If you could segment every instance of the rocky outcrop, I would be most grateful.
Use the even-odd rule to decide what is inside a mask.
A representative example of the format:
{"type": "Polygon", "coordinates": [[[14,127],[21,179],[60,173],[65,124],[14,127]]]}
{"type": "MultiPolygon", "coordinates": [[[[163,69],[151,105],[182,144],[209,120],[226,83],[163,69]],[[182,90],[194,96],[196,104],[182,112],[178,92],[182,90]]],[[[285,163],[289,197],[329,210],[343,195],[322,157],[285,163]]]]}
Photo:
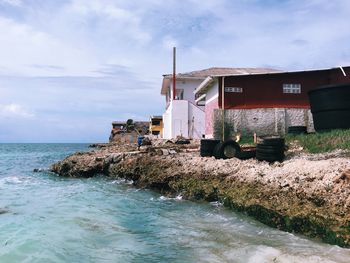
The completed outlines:
{"type": "Polygon", "coordinates": [[[284,162],[271,164],[253,159],[243,161],[235,158],[227,160],[216,160],[212,158],[199,157],[197,146],[165,146],[161,147],[150,147],[135,151],[110,147],[106,147],[97,151],[86,153],[77,153],[53,165],[50,170],[62,176],[83,177],[88,177],[100,174],[133,180],[135,186],[156,189],[164,194],[173,195],[181,194],[184,198],[211,201],[217,200],[238,211],[242,211],[268,225],[287,231],[302,233],[311,237],[318,237],[326,242],[350,248],[350,164],[349,153],[340,151],[325,155],[289,154],[284,162]]]}

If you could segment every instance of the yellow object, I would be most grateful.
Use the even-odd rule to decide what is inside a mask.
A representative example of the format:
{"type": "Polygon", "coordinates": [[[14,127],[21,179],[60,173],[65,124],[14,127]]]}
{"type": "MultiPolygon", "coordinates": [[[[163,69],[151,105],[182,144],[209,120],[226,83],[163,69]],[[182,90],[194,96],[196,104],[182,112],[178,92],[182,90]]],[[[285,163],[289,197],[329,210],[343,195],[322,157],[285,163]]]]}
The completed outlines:
{"type": "Polygon", "coordinates": [[[150,117],[149,130],[150,134],[155,135],[162,137],[163,133],[163,121],[161,116],[152,116],[150,117]]]}

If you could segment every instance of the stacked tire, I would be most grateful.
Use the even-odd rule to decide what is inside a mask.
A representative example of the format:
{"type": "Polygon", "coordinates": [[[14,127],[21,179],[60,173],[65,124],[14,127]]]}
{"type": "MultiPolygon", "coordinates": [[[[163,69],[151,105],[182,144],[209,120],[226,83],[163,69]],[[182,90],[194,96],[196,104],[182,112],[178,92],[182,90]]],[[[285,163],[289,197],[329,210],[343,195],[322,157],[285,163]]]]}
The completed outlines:
{"type": "Polygon", "coordinates": [[[305,126],[291,126],[289,127],[288,128],[288,134],[298,135],[299,134],[306,134],[307,132],[307,127],[305,126]]]}
{"type": "Polygon", "coordinates": [[[200,145],[200,156],[205,157],[209,157],[213,156],[214,152],[214,149],[216,145],[220,143],[220,140],[208,139],[202,139],[200,145]]]}
{"type": "Polygon", "coordinates": [[[256,159],[262,161],[274,162],[277,161],[282,162],[285,156],[284,154],[285,142],[284,138],[276,137],[264,137],[261,143],[257,144],[256,153],[256,159]]]}

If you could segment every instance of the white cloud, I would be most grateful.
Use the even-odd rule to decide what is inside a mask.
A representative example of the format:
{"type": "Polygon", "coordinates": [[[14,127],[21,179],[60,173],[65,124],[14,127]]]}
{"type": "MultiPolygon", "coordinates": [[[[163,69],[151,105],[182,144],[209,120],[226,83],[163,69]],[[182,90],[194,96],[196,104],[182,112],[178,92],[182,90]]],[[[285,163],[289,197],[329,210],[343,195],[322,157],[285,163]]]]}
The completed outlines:
{"type": "Polygon", "coordinates": [[[73,0],[71,7],[72,11],[85,15],[90,15],[94,13],[100,15],[104,15],[110,18],[122,21],[129,24],[135,24],[139,22],[139,20],[137,16],[131,12],[127,10],[118,7],[107,1],[104,2],[96,0],[73,0]]]}
{"type": "Polygon", "coordinates": [[[0,66],[2,74],[19,75],[82,75],[86,74],[97,67],[98,63],[94,57],[90,52],[83,48],[79,47],[71,46],[63,41],[49,34],[36,29],[26,24],[16,22],[7,18],[0,17],[0,58],[1,56],[0,66]],[[53,65],[50,67],[42,68],[30,65],[53,65]],[[66,69],[64,70],[53,71],[54,66],[66,69]]]}
{"type": "Polygon", "coordinates": [[[21,0],[0,0],[0,3],[3,3],[18,7],[21,6],[23,5],[21,4],[23,4],[21,0]]]}
{"type": "Polygon", "coordinates": [[[11,118],[20,118],[29,119],[34,117],[35,116],[34,113],[28,110],[24,107],[18,104],[12,103],[11,104],[3,105],[0,104],[0,117],[11,118]]]}
{"type": "Polygon", "coordinates": [[[129,38],[139,41],[145,44],[149,42],[152,38],[152,36],[142,28],[140,16],[132,10],[128,10],[120,7],[118,5],[115,1],[84,0],[73,0],[71,6],[69,6],[67,10],[79,16],[90,17],[99,17],[101,23],[106,22],[113,26],[113,28],[109,28],[110,32],[116,32],[116,29],[119,30],[119,34],[125,35],[129,38]]]}
{"type": "MultiPolygon", "coordinates": [[[[162,74],[172,72],[172,47],[177,46],[177,72],[183,72],[214,66],[241,67],[248,66],[252,67],[267,66],[288,69],[336,66],[350,64],[350,52],[348,46],[350,39],[346,21],[350,15],[350,1],[344,0],[276,1],[254,0],[169,0],[165,1],[153,0],[132,1],[128,0],[92,0],[38,1],[0,0],[0,114],[1,119],[0,132],[5,130],[5,118],[13,130],[21,129],[14,120],[22,118],[25,127],[32,131],[25,138],[46,132],[45,136],[37,136],[38,140],[65,140],[70,132],[75,134],[74,140],[78,141],[81,135],[102,139],[108,136],[111,121],[136,116],[143,119],[152,114],[161,114],[165,107],[164,99],[160,94],[162,74]],[[94,129],[87,129],[93,123],[94,129]],[[75,124],[77,129],[70,131],[75,124]]],[[[0,140],[7,141],[5,134],[0,140]]]]}
{"type": "Polygon", "coordinates": [[[167,50],[172,50],[172,48],[177,46],[179,45],[178,41],[173,38],[170,36],[165,36],[163,39],[163,47],[167,50]]]}

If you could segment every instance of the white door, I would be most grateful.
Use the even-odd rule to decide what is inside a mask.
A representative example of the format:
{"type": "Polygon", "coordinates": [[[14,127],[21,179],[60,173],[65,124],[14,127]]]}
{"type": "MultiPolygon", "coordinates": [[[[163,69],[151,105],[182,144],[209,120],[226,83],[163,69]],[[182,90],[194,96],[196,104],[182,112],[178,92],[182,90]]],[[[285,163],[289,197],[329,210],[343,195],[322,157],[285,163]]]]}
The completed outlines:
{"type": "Polygon", "coordinates": [[[175,119],[174,122],[173,134],[173,138],[176,138],[178,136],[183,136],[182,131],[182,120],[180,119],[175,119]]]}

